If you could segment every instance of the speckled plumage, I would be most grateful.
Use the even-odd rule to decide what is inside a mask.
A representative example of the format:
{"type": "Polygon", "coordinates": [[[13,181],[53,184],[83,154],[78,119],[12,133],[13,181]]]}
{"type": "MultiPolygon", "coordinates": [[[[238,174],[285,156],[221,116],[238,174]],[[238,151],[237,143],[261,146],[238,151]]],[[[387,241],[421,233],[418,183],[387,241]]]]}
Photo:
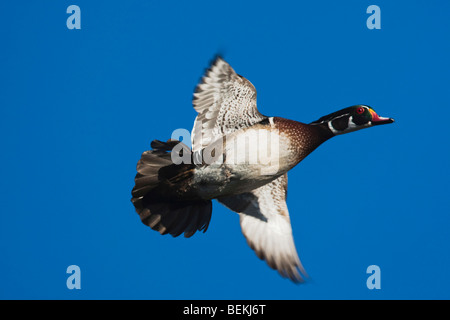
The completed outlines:
{"type": "Polygon", "coordinates": [[[303,123],[296,121],[278,117],[274,117],[274,123],[276,127],[282,134],[287,136],[289,145],[292,149],[296,156],[295,161],[296,165],[321,144],[333,136],[321,127],[303,123]]]}
{"type": "Polygon", "coordinates": [[[195,120],[192,135],[192,141],[193,151],[200,150],[208,145],[218,137],[230,134],[235,131],[255,124],[265,118],[258,111],[256,107],[256,90],[252,84],[246,79],[236,74],[229,64],[218,56],[213,62],[198,85],[195,90],[193,101],[193,105],[198,114],[195,120]]]}

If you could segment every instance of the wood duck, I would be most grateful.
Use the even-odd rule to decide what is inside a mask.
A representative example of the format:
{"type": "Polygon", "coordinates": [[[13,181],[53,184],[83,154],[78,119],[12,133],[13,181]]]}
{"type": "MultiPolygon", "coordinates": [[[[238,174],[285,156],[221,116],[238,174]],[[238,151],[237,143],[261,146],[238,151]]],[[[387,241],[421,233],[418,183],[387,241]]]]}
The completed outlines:
{"type": "Polygon", "coordinates": [[[192,148],[180,141],[171,139],[166,142],[155,140],[151,143],[152,150],[144,152],[137,164],[137,172],[131,200],[143,223],[162,234],[170,234],[175,237],[183,233],[185,237],[190,237],[197,231],[207,231],[212,211],[211,199],[216,199],[225,206],[239,214],[242,231],[249,245],[256,253],[259,258],[265,260],[271,268],[295,282],[303,282],[308,276],[300,262],[294,242],[286,200],[287,188],[287,172],[321,144],[334,136],[378,125],[392,123],[394,119],[381,117],[370,107],[365,105],[355,105],[330,114],[308,124],[282,118],[264,116],[257,109],[255,88],[249,81],[235,72],[230,65],[220,57],[216,57],[196,88],[193,100],[194,109],[198,112],[192,132],[192,148]]]}

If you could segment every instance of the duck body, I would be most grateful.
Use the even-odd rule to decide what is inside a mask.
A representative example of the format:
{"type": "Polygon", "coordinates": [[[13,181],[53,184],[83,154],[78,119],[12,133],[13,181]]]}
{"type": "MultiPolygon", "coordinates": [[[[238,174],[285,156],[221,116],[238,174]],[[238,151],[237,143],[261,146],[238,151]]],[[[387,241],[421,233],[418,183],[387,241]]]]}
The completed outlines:
{"type": "Polygon", "coordinates": [[[219,197],[249,192],[270,182],[289,171],[300,162],[317,147],[331,136],[319,127],[278,117],[268,117],[255,125],[236,131],[211,145],[215,147],[208,150],[220,150],[221,157],[211,163],[207,163],[197,167],[189,184],[195,189],[198,197],[207,200],[214,199],[219,197]]]}
{"type": "Polygon", "coordinates": [[[194,109],[198,112],[192,132],[192,148],[176,140],[161,141],[155,140],[151,143],[152,149],[143,153],[137,165],[137,172],[131,200],[143,223],[162,234],[170,234],[175,237],[183,233],[188,238],[198,231],[206,231],[210,221],[212,209],[211,200],[215,199],[239,215],[242,231],[248,243],[257,255],[283,276],[295,282],[302,282],[307,275],[299,259],[294,242],[286,201],[287,189],[287,173],[320,145],[335,136],[380,124],[392,123],[394,119],[379,117],[370,106],[356,105],[334,112],[308,124],[278,117],[268,117],[260,114],[256,107],[256,90],[248,80],[236,73],[227,62],[217,56],[197,87],[193,99],[194,109]]]}

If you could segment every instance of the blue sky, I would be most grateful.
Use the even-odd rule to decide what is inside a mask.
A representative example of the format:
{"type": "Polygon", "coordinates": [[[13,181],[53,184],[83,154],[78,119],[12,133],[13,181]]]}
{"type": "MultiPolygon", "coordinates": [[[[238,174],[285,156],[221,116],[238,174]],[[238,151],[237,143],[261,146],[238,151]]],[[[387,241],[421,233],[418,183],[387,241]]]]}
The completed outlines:
{"type": "Polygon", "coordinates": [[[0,142],[0,299],[450,299],[449,182],[448,112],[450,80],[449,3],[444,1],[321,1],[297,2],[277,1],[78,1],[18,1],[1,3],[0,142]],[[142,224],[130,201],[137,160],[153,139],[167,140],[175,128],[191,129],[195,114],[191,104],[193,90],[212,57],[219,51],[240,75],[247,77],[258,90],[258,107],[263,114],[308,122],[352,104],[368,104],[382,116],[394,117],[395,123],[336,137],[322,145],[289,173],[288,205],[296,244],[302,261],[312,280],[300,286],[282,278],[256,257],[241,234],[238,216],[215,201],[209,230],[189,239],[162,236],[142,224]],[[81,30],[68,30],[66,8],[73,3],[81,8],[81,30]],[[381,8],[381,30],[368,30],[366,7],[374,4],[381,8]],[[66,285],[68,265],[79,265],[81,272],[81,290],[69,290],[66,285]],[[366,268],[377,264],[381,271],[381,290],[368,290],[366,268]]]}

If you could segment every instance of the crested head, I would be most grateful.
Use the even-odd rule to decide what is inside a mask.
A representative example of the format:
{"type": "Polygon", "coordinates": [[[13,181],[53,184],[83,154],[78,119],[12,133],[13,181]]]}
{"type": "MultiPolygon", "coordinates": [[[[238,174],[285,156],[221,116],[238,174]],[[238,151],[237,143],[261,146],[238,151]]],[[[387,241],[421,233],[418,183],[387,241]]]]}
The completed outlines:
{"type": "Polygon", "coordinates": [[[377,125],[393,123],[394,119],[390,118],[380,117],[371,107],[364,105],[356,105],[338,111],[325,116],[311,123],[311,125],[319,125],[326,126],[330,130],[333,135],[337,135],[355,131],[377,125]]]}

